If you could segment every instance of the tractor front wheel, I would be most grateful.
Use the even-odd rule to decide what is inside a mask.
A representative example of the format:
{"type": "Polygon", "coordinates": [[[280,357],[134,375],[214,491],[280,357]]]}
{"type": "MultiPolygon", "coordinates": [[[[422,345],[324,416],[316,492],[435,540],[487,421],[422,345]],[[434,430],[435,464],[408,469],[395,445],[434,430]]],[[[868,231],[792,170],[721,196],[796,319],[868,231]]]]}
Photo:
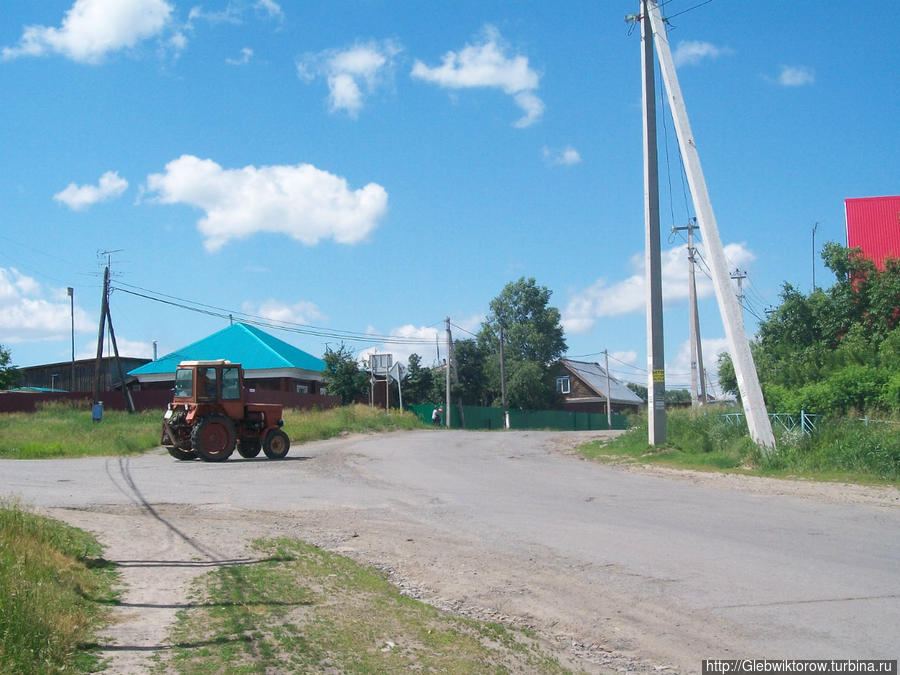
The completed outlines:
{"type": "Polygon", "coordinates": [[[237,449],[242,458],[254,458],[259,455],[261,448],[261,444],[258,438],[252,438],[250,439],[241,439],[238,443],[237,449]]]}
{"type": "Polygon", "coordinates": [[[196,459],[198,455],[193,451],[186,451],[174,446],[166,446],[167,451],[172,457],[182,461],[188,461],[196,459]]]}
{"type": "Polygon", "coordinates": [[[234,452],[236,437],[235,426],[231,419],[221,414],[214,413],[205,416],[197,424],[193,430],[191,436],[192,448],[203,460],[213,462],[224,461],[234,452]]]}
{"type": "Polygon", "coordinates": [[[290,442],[289,438],[285,432],[279,429],[272,429],[266,436],[263,445],[263,450],[268,459],[283,459],[287,454],[290,447],[290,442]]]}

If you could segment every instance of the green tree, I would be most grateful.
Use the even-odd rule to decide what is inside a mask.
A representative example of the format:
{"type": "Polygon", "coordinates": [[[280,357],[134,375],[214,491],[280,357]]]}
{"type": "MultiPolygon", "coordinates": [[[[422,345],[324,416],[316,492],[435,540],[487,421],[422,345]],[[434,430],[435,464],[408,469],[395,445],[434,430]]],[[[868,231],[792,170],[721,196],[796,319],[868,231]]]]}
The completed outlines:
{"type": "Polygon", "coordinates": [[[458,382],[453,392],[454,399],[459,398],[466,405],[474,405],[483,406],[489,404],[489,390],[486,366],[486,356],[483,350],[475,340],[467,339],[454,341],[454,359],[458,382]]]}
{"type": "MultiPolygon", "coordinates": [[[[769,409],[781,412],[797,412],[802,409],[825,413],[878,408],[897,411],[895,370],[900,357],[900,262],[888,258],[880,269],[858,251],[833,243],[823,246],[822,259],[836,276],[832,286],[805,295],[787,283],[781,290],[781,305],[759,326],[758,337],[750,346],[769,409]]],[[[731,360],[724,354],[719,361],[719,382],[726,391],[736,392],[737,387],[731,360]]]]}
{"type": "Polygon", "coordinates": [[[11,362],[11,351],[0,343],[0,390],[8,389],[17,386],[20,380],[19,374],[15,366],[11,362]]]}
{"type": "Polygon", "coordinates": [[[640,399],[646,403],[648,398],[648,388],[645,386],[630,382],[626,383],[626,385],[629,389],[637,395],[640,399]]]}
{"type": "Polygon", "coordinates": [[[403,382],[403,390],[404,404],[417,404],[434,402],[432,398],[433,382],[433,369],[421,367],[421,357],[413,352],[408,359],[408,370],[403,382]]]}
{"type": "Polygon", "coordinates": [[[546,365],[559,358],[567,348],[560,320],[559,310],[549,304],[551,292],[547,287],[537,286],[535,279],[523,277],[507,284],[498,296],[490,302],[490,314],[482,325],[478,340],[483,346],[490,345],[491,351],[499,342],[499,328],[503,325],[505,342],[505,356],[513,360],[530,361],[546,365]]]}
{"type": "Polygon", "coordinates": [[[502,325],[504,334],[505,369],[507,381],[507,404],[512,407],[536,409],[552,407],[558,402],[558,395],[548,371],[549,366],[563,354],[567,348],[558,309],[550,305],[551,290],[537,285],[535,279],[523,277],[506,285],[501,292],[490,304],[490,313],[482,325],[477,338],[477,343],[483,357],[485,375],[482,396],[485,401],[499,406],[501,395],[499,357],[499,333],[502,325]]]}
{"type": "Polygon", "coordinates": [[[325,378],[329,394],[339,396],[344,405],[352,403],[360,396],[365,393],[368,385],[368,379],[366,373],[360,370],[355,354],[342,344],[337,351],[327,347],[323,359],[326,363],[325,378]]]}

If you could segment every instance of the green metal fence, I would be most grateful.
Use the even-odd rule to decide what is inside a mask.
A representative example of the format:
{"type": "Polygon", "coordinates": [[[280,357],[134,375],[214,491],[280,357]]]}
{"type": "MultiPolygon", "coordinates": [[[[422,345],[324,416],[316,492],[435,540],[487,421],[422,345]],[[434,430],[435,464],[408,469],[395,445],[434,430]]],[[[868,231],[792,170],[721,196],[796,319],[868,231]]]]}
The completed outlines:
{"type": "MultiPolygon", "coordinates": [[[[509,410],[510,429],[594,430],[608,430],[606,413],[593,413],[558,411],[541,411],[509,410]]],[[[460,419],[459,406],[453,406],[450,419],[452,428],[479,429],[504,429],[502,409],[493,407],[462,406],[464,421],[460,419]]],[[[432,424],[432,416],[435,406],[430,403],[408,406],[418,417],[428,424],[432,424]]],[[[627,419],[624,415],[612,414],[612,429],[627,429],[627,419]]]]}

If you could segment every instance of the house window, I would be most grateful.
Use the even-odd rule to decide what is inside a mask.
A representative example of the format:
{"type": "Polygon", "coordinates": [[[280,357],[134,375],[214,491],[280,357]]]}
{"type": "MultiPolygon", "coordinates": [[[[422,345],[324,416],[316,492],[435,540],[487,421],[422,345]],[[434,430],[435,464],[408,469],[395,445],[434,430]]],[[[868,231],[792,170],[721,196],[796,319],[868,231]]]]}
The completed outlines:
{"type": "Polygon", "coordinates": [[[558,393],[565,394],[569,394],[571,390],[570,376],[562,376],[556,378],[556,389],[558,393]]]}
{"type": "Polygon", "coordinates": [[[295,385],[296,393],[301,393],[305,394],[310,392],[309,391],[308,385],[304,384],[297,384],[295,385]]]}

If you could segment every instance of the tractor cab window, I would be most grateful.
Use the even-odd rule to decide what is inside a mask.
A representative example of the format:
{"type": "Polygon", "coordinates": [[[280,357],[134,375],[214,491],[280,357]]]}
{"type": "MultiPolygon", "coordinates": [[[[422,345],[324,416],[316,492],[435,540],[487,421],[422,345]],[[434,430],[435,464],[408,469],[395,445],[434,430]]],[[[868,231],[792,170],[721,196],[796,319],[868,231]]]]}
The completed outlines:
{"type": "Polygon", "coordinates": [[[229,400],[233,400],[240,399],[240,394],[239,369],[236,367],[225,367],[222,371],[222,399],[229,400]]]}
{"type": "Polygon", "coordinates": [[[178,369],[176,372],[174,393],[174,397],[187,398],[192,396],[193,390],[193,371],[190,369],[178,369]]]}
{"type": "Polygon", "coordinates": [[[216,399],[217,395],[217,373],[214,367],[198,369],[198,398],[216,399]]]}

